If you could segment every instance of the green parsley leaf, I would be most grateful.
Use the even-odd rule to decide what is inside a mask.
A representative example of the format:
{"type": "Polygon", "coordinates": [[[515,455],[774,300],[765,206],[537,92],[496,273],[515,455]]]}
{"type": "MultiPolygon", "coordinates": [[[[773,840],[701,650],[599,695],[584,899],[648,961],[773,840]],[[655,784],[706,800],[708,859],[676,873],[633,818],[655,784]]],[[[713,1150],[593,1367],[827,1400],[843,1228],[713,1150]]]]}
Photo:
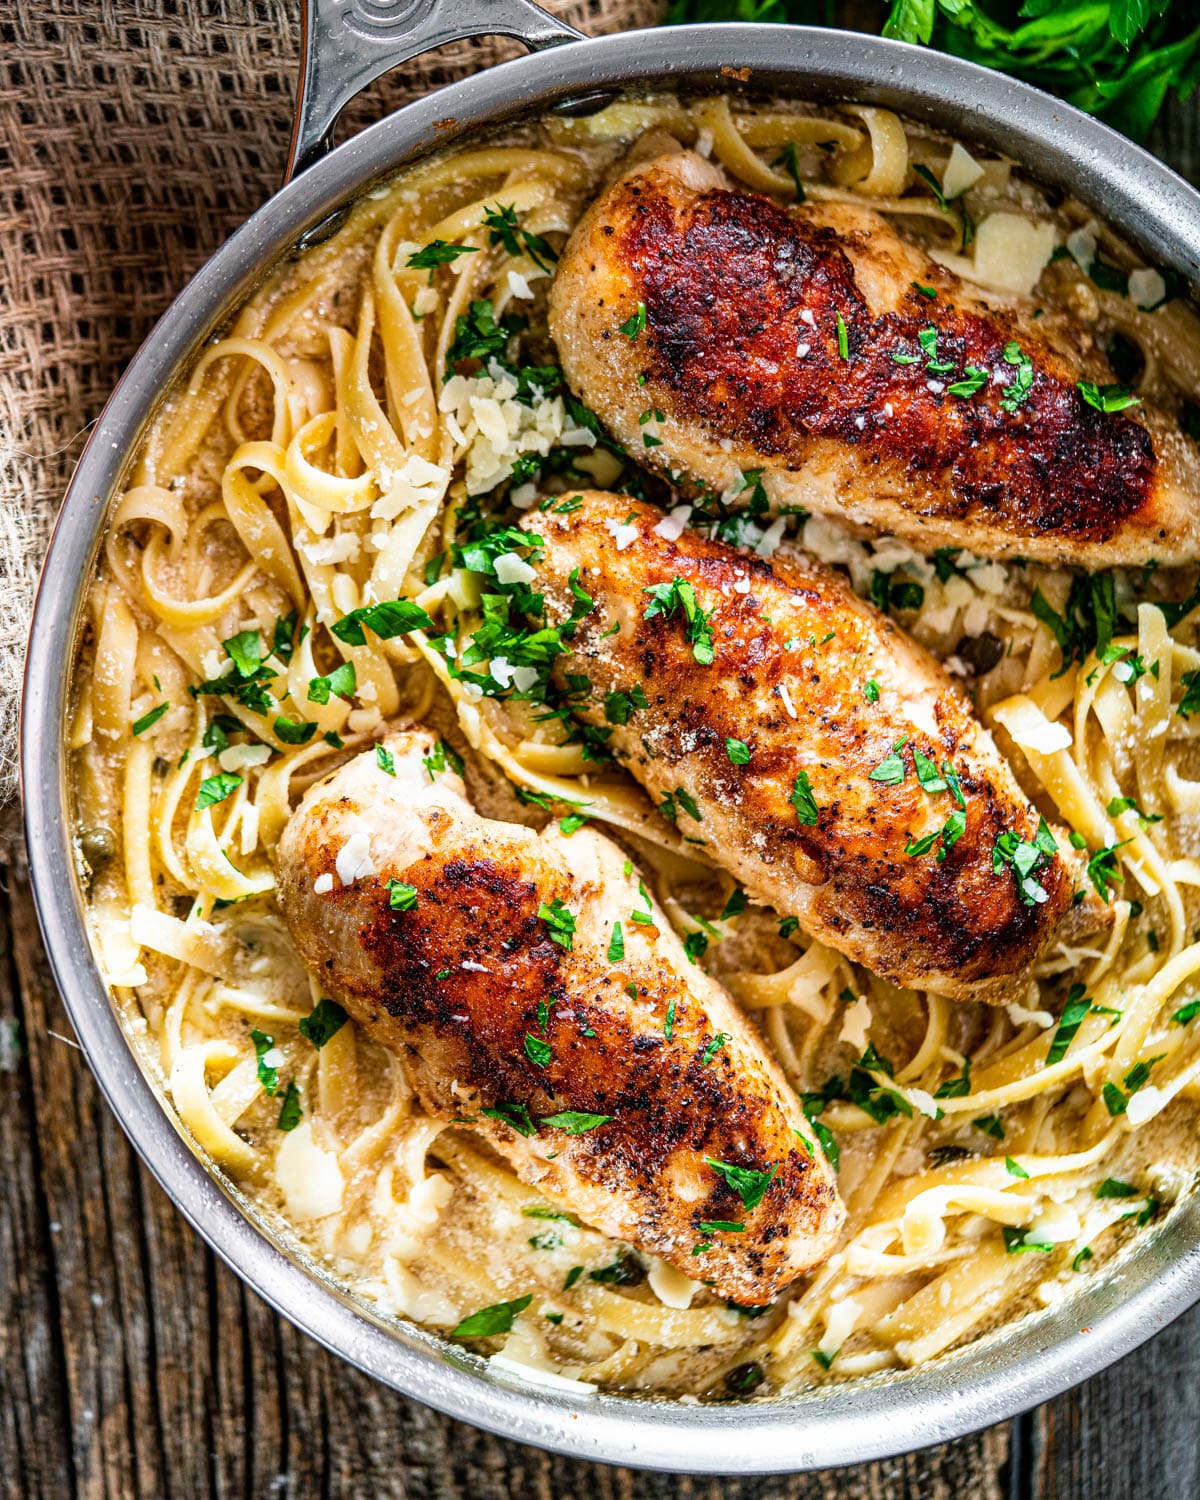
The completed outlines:
{"type": "Polygon", "coordinates": [[[988,381],[988,371],[969,364],[964,367],[963,377],[947,386],[948,394],[964,399],[969,399],[979,392],[988,381]]]}
{"type": "Polygon", "coordinates": [[[528,1307],[532,1300],[532,1293],[521,1297],[485,1307],[463,1319],[452,1331],[451,1337],[478,1338],[491,1337],[511,1331],[516,1317],[528,1307]]]}
{"type": "Polygon", "coordinates": [[[133,736],[140,736],[160,720],[169,711],[170,703],[164,701],[136,720],[131,727],[133,736]]]}
{"type": "Polygon", "coordinates": [[[614,1116],[584,1112],[566,1111],[540,1118],[541,1125],[562,1129],[569,1135],[579,1135],[590,1131],[610,1121],[614,1116]]]}
{"type": "Polygon", "coordinates": [[[608,962],[613,963],[618,963],[624,960],[625,954],[625,946],[622,925],[619,920],[614,921],[607,954],[608,962]]]}
{"type": "Polygon", "coordinates": [[[206,778],[200,783],[195,804],[196,809],[199,810],[216,805],[228,798],[243,782],[243,776],[233,773],[221,772],[206,778]]]}
{"type": "Polygon", "coordinates": [[[258,1080],[267,1094],[274,1095],[278,1087],[278,1071],[275,1065],[266,1063],[265,1059],[274,1048],[274,1037],[257,1030],[252,1030],[249,1036],[255,1048],[257,1066],[256,1071],[258,1080]]]}
{"type": "Polygon", "coordinates": [[[697,1227],[701,1233],[707,1237],[715,1233],[744,1233],[746,1226],[742,1222],[723,1220],[703,1220],[698,1223],[697,1227]]]}
{"type": "Polygon", "coordinates": [[[1005,1137],[1005,1131],[999,1115],[995,1113],[981,1117],[976,1118],[971,1122],[985,1134],[999,1141],[1003,1141],[1005,1137]]]}
{"type": "Polygon", "coordinates": [[[890,752],[869,774],[869,779],[883,785],[892,786],[898,785],[904,781],[906,773],[905,763],[899,752],[907,742],[906,736],[895,742],[890,752]]]}
{"type": "Polygon", "coordinates": [[[320,704],[328,703],[332,695],[349,701],[353,698],[357,684],[355,668],[353,661],[346,661],[329,674],[311,679],[308,685],[308,700],[320,704]]]}
{"type": "Polygon", "coordinates": [[[485,1107],[480,1110],[481,1115],[498,1121],[507,1125],[523,1137],[528,1138],[537,1134],[537,1128],[533,1123],[525,1104],[501,1102],[492,1107],[485,1107]]]}
{"type": "Polygon", "coordinates": [[[537,1066],[541,1068],[547,1067],[552,1059],[553,1054],[551,1046],[544,1040],[527,1032],[524,1039],[524,1052],[528,1059],[537,1066]]]}
{"type": "Polygon", "coordinates": [[[635,341],[647,325],[647,315],[645,303],[639,300],[635,311],[619,328],[619,332],[631,341],[635,341]]]}
{"type": "Polygon", "coordinates": [[[841,312],[837,311],[835,316],[837,343],[839,357],[843,360],[849,360],[848,336],[847,328],[841,312]]]}
{"type": "Polygon", "coordinates": [[[413,885],[402,882],[394,878],[389,878],[386,883],[386,888],[389,892],[389,905],[392,910],[409,911],[416,909],[418,905],[419,893],[413,885]]]}
{"type": "Polygon", "coordinates": [[[673,1039],[677,1004],[676,998],[672,997],[669,1001],[663,1027],[664,1037],[668,1042],[673,1039]]]}
{"type": "Polygon", "coordinates": [[[551,940],[568,951],[572,950],[576,921],[575,916],[561,899],[556,897],[548,905],[544,902],[539,906],[537,915],[547,926],[551,940]]]}
{"type": "Polygon", "coordinates": [[[872,679],[865,684],[863,694],[866,700],[871,703],[875,703],[879,700],[880,692],[879,684],[876,680],[872,679]]]}
{"type": "Polygon", "coordinates": [[[1085,996],[1084,985],[1075,984],[1071,987],[1045,1060],[1045,1066],[1055,1065],[1063,1059],[1082,1022],[1091,1008],[1091,1003],[1085,996]]]}
{"type": "Polygon", "coordinates": [[[425,611],[409,599],[363,606],[338,620],[330,627],[333,634],[347,645],[362,646],[366,644],[364,625],[382,640],[391,639],[419,629],[431,631],[434,622],[425,611]]]}
{"type": "Polygon", "coordinates": [[[222,642],[223,648],[233,662],[239,677],[250,678],[259,670],[263,657],[263,646],[260,634],[255,630],[246,630],[238,633],[222,642]]]}
{"type": "Polygon", "coordinates": [[[315,722],[294,720],[279,715],[274,721],[273,728],[275,734],[283,743],[291,745],[302,745],[307,743],[313,736],[318,726],[315,722]]]}
{"type": "Polygon", "coordinates": [[[729,1034],[722,1032],[717,1032],[704,1049],[701,1059],[701,1066],[706,1066],[710,1064],[717,1054],[724,1046],[729,1039],[729,1034]]]}
{"type": "Polygon", "coordinates": [[[329,998],[322,998],[309,1015],[301,1019],[298,1024],[299,1032],[319,1051],[340,1030],[347,1020],[347,1014],[341,1006],[329,998]]]}
{"type": "Polygon", "coordinates": [[[453,262],[457,257],[470,253],[478,253],[478,247],[449,244],[439,239],[435,239],[407,257],[406,265],[409,269],[428,270],[453,262]]]}
{"type": "Polygon", "coordinates": [[[303,1113],[300,1092],[293,1079],[287,1084],[277,1121],[277,1129],[288,1133],[298,1125],[303,1113]]]}
{"type": "Polygon", "coordinates": [[[806,194],[800,174],[797,145],[795,141],[789,141],[778,156],[772,160],[771,166],[784,166],[793,182],[796,202],[806,202],[806,194]]]}
{"type": "Polygon", "coordinates": [[[806,826],[817,826],[819,821],[819,811],[807,772],[802,770],[797,773],[789,800],[795,811],[800,824],[806,826]]]}
{"type": "Polygon", "coordinates": [[[1015,1159],[1010,1156],[1006,1156],[1005,1161],[1006,1171],[1015,1178],[1022,1180],[1028,1180],[1030,1175],[1015,1159]]]}
{"type": "Polygon", "coordinates": [[[379,768],[386,774],[394,778],[396,774],[393,753],[380,744],[376,744],[376,761],[379,768]]]}
{"type": "Polygon", "coordinates": [[[1139,1190],[1132,1184],[1114,1178],[1105,1178],[1097,1188],[1095,1195],[1097,1199],[1125,1199],[1139,1196],[1139,1190]]]}
{"type": "Polygon", "coordinates": [[[1052,1253],[1054,1247],[1051,1243],[1031,1241],[1027,1238],[1029,1230],[1007,1225],[1001,1227],[1006,1251],[1010,1254],[1030,1252],[1052,1253]]]}
{"type": "Polygon", "coordinates": [[[1117,413],[1133,406],[1140,405],[1142,401],[1125,386],[1118,384],[1099,385],[1095,383],[1081,380],[1077,382],[1077,387],[1085,402],[1105,414],[1117,413]]]}
{"type": "Polygon", "coordinates": [[[1117,851],[1131,841],[1125,840],[1120,843],[1105,847],[1092,854],[1088,861],[1086,869],[1087,876],[1096,892],[1106,903],[1110,898],[1110,892],[1118,884],[1123,883],[1123,876],[1116,858],[1117,851]]]}
{"type": "Polygon", "coordinates": [[[737,765],[743,765],[749,763],[751,756],[751,751],[744,741],[730,737],[726,737],[725,744],[728,758],[731,763],[737,765]]]}
{"type": "Polygon", "coordinates": [[[692,931],[685,935],[683,943],[685,954],[693,964],[697,963],[707,950],[709,942],[707,935],[701,931],[692,931]]]}
{"type": "Polygon", "coordinates": [[[1074,1256],[1071,1264],[1073,1272],[1079,1272],[1084,1264],[1093,1258],[1094,1253],[1090,1247],[1085,1246],[1074,1256]]]}
{"type": "Polygon", "coordinates": [[[773,1164],[763,1171],[725,1162],[705,1155],[704,1162],[725,1181],[727,1186],[739,1196],[745,1209],[750,1213],[759,1206],[778,1171],[778,1164],[773,1164]]]}

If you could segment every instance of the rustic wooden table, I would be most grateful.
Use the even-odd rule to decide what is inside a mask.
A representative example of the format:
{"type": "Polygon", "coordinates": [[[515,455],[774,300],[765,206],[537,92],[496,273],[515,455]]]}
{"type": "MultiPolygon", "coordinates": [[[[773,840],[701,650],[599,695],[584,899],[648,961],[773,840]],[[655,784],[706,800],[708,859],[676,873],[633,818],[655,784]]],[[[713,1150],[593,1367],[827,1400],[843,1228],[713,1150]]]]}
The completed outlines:
{"type": "MultiPolygon", "coordinates": [[[[806,1500],[830,1496],[971,1500],[1031,1496],[1150,1500],[1200,1495],[1200,1307],[1112,1369],[1051,1404],[976,1436],[892,1461],[797,1478],[695,1480],[612,1469],[544,1454],[463,1426],[372,1383],[285,1324],[206,1250],[146,1173],[100,1098],[49,976],[19,855],[0,868],[0,1474],[4,1497],[164,1497],[415,1497],[443,1500],[641,1500],[723,1496],[734,1500],[806,1500]]],[[[1151,145],[1185,174],[1200,178],[1200,102],[1172,107],[1151,145]]],[[[729,1453],[730,1474],[740,1467],[737,1449],[729,1453]]]]}

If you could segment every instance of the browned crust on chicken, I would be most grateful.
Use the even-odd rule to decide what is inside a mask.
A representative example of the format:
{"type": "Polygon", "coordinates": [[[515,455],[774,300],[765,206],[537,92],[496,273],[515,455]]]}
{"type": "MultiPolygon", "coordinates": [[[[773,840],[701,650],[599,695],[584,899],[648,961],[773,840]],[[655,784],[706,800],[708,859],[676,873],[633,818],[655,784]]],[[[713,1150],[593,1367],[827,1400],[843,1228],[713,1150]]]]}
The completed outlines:
{"type": "Polygon", "coordinates": [[[651,1252],[742,1304],[763,1304],[831,1252],[842,1215],[832,1177],[790,1088],[726,993],[688,960],[657,907],[652,925],[630,921],[633,907],[647,908],[619,850],[600,835],[581,829],[571,840],[481,818],[468,806],[454,773],[442,773],[433,787],[420,762],[432,739],[415,733],[393,739],[397,777],[383,775],[372,754],[358,758],[308,794],[285,831],[278,854],[279,897],[298,949],[325,986],[380,1042],[401,1057],[426,1109],[480,1131],[526,1182],[611,1234],[651,1252]],[[317,895],[313,881],[332,869],[349,829],[370,826],[373,875],[317,895]],[[777,1169],[759,1207],[749,1211],[704,1156],[760,1170],[777,1169]],[[525,1136],[507,1120],[536,1122],[567,1111],[612,1116],[610,1122],[577,1136],[546,1124],[525,1136]],[[558,900],[575,915],[571,950],[554,941],[538,910],[558,900]],[[416,908],[392,910],[387,882],[394,879],[416,888],[416,908]],[[625,956],[610,963],[611,916],[622,921],[625,956]],[[706,1221],[745,1223],[744,1232],[703,1231],[706,1221]]]}
{"type": "Polygon", "coordinates": [[[778,554],[771,565],[690,531],[671,542],[654,533],[662,513],[625,497],[587,493],[569,514],[533,513],[522,523],[545,540],[536,586],[545,591],[552,620],[570,612],[569,575],[576,568],[596,607],[580,624],[562,672],[588,673],[593,691],[574,711],[589,723],[606,725],[605,694],[642,688],[649,705],[612,730],[607,746],[657,800],[684,789],[702,815],[697,824],[677,797],[676,817],[683,830],[743,881],[750,894],[799,919],[805,930],[896,983],[965,999],[1022,999],[1035,961],[1068,919],[1073,933],[1102,919],[1091,902],[1074,905],[1082,860],[1056,829],[1060,852],[1037,872],[1046,902],[1026,906],[1011,869],[992,867],[996,840],[1008,830],[1032,842],[1040,819],[967,704],[933,658],[851,590],[841,576],[799,555],[778,554]],[[690,582],[699,608],[711,616],[714,657],[710,666],[698,664],[681,618],[644,618],[651,587],[690,582]],[[914,758],[917,749],[936,766],[952,765],[965,799],[965,829],[939,861],[937,847],[912,856],[905,845],[940,829],[958,805],[949,790],[928,794],[917,780],[914,758]],[[888,786],[870,777],[902,738],[903,782],[888,786]],[[791,798],[800,775],[808,776],[817,810],[814,824],[803,823],[791,798]],[[626,521],[637,527],[637,538],[618,551],[611,528],[626,521]],[[751,751],[748,764],[732,763],[726,739],[742,740],[751,751]]]}
{"type": "Polygon", "coordinates": [[[989,556],[1013,554],[1108,567],[1117,562],[1184,561],[1197,555],[1197,523],[1190,497],[1198,471],[1195,449],[1160,412],[1139,409],[1105,415],[1083,399],[1077,381],[1113,382],[1114,374],[1088,339],[1061,317],[1038,321],[1025,299],[986,299],[900,237],[883,218],[856,205],[805,205],[787,210],[758,193],[729,190],[711,165],[682,153],[635,167],[604,193],[577,229],[560,263],[550,321],[574,390],[649,463],[689,473],[719,488],[728,484],[729,459],[711,444],[724,439],[744,467],[766,466],[778,481],[771,495],[908,536],[924,547],[957,543],[989,556]],[[663,409],[662,445],[643,454],[630,419],[632,405],[663,409]],[[1018,371],[1005,354],[1015,344],[1032,360],[1032,385],[1015,411],[1003,409],[1018,371]],[[646,329],[631,341],[618,328],[639,302],[645,306],[646,329]],[[986,372],[987,383],[969,397],[953,393],[968,367],[986,372]],[[918,335],[932,327],[937,335],[934,372],[918,335]],[[915,282],[937,290],[934,300],[920,294],[915,282]]]}

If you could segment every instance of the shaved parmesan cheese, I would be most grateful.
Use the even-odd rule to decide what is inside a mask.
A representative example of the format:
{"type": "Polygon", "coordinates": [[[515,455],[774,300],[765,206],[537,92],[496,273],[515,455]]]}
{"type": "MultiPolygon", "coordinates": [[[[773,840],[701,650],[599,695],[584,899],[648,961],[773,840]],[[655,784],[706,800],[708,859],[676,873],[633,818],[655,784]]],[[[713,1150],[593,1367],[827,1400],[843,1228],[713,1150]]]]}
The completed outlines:
{"type": "Polygon", "coordinates": [[[959,142],[955,142],[943,174],[942,187],[944,196],[948,199],[956,198],[979,182],[984,175],[984,169],[959,142]]]}
{"type": "Polygon", "coordinates": [[[1097,239],[1094,227],[1089,224],[1076,229],[1069,234],[1065,242],[1066,248],[1072,257],[1085,272],[1089,270],[1096,255],[1097,247],[1097,239]]]}
{"type": "Polygon", "coordinates": [[[1048,719],[1031,699],[1019,696],[998,705],[994,710],[994,717],[1007,731],[1018,746],[1036,753],[1047,755],[1066,749],[1072,744],[1072,734],[1065,725],[1048,719]]]}
{"type": "Polygon", "coordinates": [[[1055,248],[1056,233],[1052,223],[1034,223],[1022,214],[999,212],[990,215],[979,223],[976,233],[973,259],[937,249],[931,252],[938,261],[972,281],[987,288],[1024,295],[1031,293],[1055,248]]]}
{"type": "Polygon", "coordinates": [[[866,1048],[872,1016],[866,999],[861,997],[853,1003],[845,1006],[842,1025],[839,1034],[839,1041],[846,1042],[861,1054],[866,1048]]]}
{"type": "Polygon", "coordinates": [[[1048,1243],[1055,1244],[1073,1241],[1079,1236],[1081,1225],[1078,1214],[1067,1205],[1049,1202],[1041,1206],[1037,1216],[1028,1227],[1026,1238],[1030,1243],[1048,1243]]]}
{"type": "Polygon", "coordinates": [[[297,548],[307,561],[315,565],[333,565],[357,560],[360,549],[360,538],[352,532],[341,532],[329,538],[306,540],[303,534],[297,541],[297,548]]]}
{"type": "Polygon", "coordinates": [[[654,1258],[648,1276],[650,1288],[665,1306],[681,1310],[689,1307],[694,1296],[701,1284],[693,1280],[661,1260],[654,1258]]]}
{"type": "Polygon", "coordinates": [[[1162,1090],[1154,1085],[1147,1085],[1131,1095],[1125,1113],[1130,1124],[1136,1126],[1143,1124],[1159,1112],[1168,1101],[1162,1090]]]}
{"type": "Polygon", "coordinates": [[[536,667],[524,665],[513,668],[512,676],[513,685],[517,691],[524,693],[530,691],[538,680],[538,673],[536,667]]]}
{"type": "Polygon", "coordinates": [[[359,879],[371,878],[377,871],[370,854],[370,833],[364,830],[359,830],[351,834],[337,854],[335,865],[338,876],[343,886],[349,886],[359,879]]]}
{"type": "Polygon", "coordinates": [[[316,894],[325,894],[329,892],[333,889],[334,879],[332,872],[324,872],[315,879],[313,889],[316,894]]]}
{"type": "Polygon", "coordinates": [[[613,537],[618,551],[623,551],[631,545],[640,535],[639,529],[636,524],[621,524],[609,517],[604,523],[605,527],[613,537]]]}
{"type": "Polygon", "coordinates": [[[500,583],[508,585],[519,583],[527,584],[533,581],[536,576],[535,569],[517,554],[510,552],[498,555],[494,565],[496,578],[500,583]]]}
{"type": "Polygon", "coordinates": [[[850,1297],[844,1297],[830,1307],[826,1316],[826,1329],[817,1346],[821,1353],[831,1359],[853,1331],[863,1310],[862,1305],[850,1297]]]}
{"type": "Polygon", "coordinates": [[[528,278],[515,270],[509,269],[507,276],[509,289],[513,296],[523,299],[532,299],[534,294],[529,284],[528,278]]]}
{"type": "Polygon", "coordinates": [[[450,479],[450,471],[426,460],[416,453],[411,453],[402,466],[389,476],[382,472],[378,477],[381,488],[386,488],[386,493],[373,504],[369,515],[374,519],[393,520],[403,512],[425,504],[441,502],[450,479]]]}
{"type": "Polygon", "coordinates": [[[246,744],[229,746],[218,755],[218,761],[222,769],[227,772],[237,772],[247,768],[264,764],[270,759],[271,749],[267,744],[246,744]]]}
{"type": "Polygon", "coordinates": [[[301,1221],[323,1218],[339,1211],[342,1205],[344,1182],[335,1153],[322,1150],[314,1141],[311,1121],[306,1119],[285,1135],[276,1157],[275,1170],[276,1181],[284,1196],[290,1218],[301,1221]]]}
{"type": "Polygon", "coordinates": [[[1167,292],[1165,280],[1159,271],[1153,268],[1143,268],[1131,272],[1128,279],[1128,296],[1141,310],[1147,310],[1155,306],[1165,299],[1167,292]]]}
{"type": "Polygon", "coordinates": [[[780,516],[775,519],[764,533],[755,547],[756,554],[765,559],[773,555],[782,540],[786,525],[786,517],[780,516]]]}
{"type": "Polygon", "coordinates": [[[654,533],[665,540],[674,541],[680,537],[685,529],[693,508],[691,505],[683,505],[675,508],[663,519],[657,523],[653,529],[654,533]]]}

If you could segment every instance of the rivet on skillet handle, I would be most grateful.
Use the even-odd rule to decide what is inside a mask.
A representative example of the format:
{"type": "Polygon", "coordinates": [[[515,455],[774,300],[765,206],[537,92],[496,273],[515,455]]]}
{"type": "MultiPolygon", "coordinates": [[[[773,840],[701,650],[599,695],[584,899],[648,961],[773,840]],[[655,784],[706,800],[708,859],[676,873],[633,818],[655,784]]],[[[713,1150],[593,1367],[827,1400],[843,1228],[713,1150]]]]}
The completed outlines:
{"type": "Polygon", "coordinates": [[[382,74],[425,51],[475,36],[498,35],[514,37],[532,52],[583,39],[583,34],[528,0],[303,0],[301,70],[292,138],[284,177],[285,184],[329,150],[337,117],[352,97],[382,74]]]}

